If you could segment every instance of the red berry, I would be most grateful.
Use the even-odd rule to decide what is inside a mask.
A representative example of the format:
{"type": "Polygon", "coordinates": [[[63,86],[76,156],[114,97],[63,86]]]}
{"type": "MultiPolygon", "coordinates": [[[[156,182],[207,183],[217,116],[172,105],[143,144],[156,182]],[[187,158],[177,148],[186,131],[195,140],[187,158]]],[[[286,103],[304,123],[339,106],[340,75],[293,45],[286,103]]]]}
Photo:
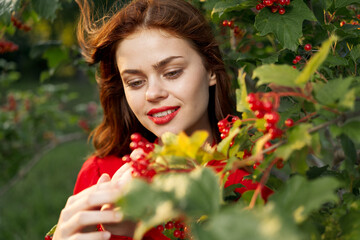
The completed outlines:
{"type": "Polygon", "coordinates": [[[290,0],[285,0],[285,5],[290,5],[290,0]]]}
{"type": "Polygon", "coordinates": [[[234,26],[234,21],[232,20],[230,21],[228,21],[228,27],[233,28],[234,26]]]}
{"type": "Polygon", "coordinates": [[[175,238],[179,238],[181,235],[181,231],[177,229],[177,230],[174,231],[173,235],[175,238]]]}
{"type": "Polygon", "coordinates": [[[235,26],[233,30],[234,31],[234,35],[237,36],[241,33],[241,31],[239,27],[237,26],[235,26]]]}
{"type": "Polygon", "coordinates": [[[301,56],[298,55],[294,58],[298,61],[302,60],[301,59],[301,56]]]}
{"type": "Polygon", "coordinates": [[[286,11],[285,8],[279,8],[279,14],[281,15],[285,14],[286,11]]]}
{"type": "Polygon", "coordinates": [[[166,229],[172,229],[174,227],[174,223],[171,221],[170,221],[166,223],[165,226],[166,229]]]}
{"type": "Polygon", "coordinates": [[[295,69],[297,69],[297,67],[293,65],[292,67],[295,69]]]}
{"type": "Polygon", "coordinates": [[[268,130],[275,127],[275,124],[267,122],[266,122],[264,126],[265,126],[266,130],[270,131],[268,130]]]}
{"type": "Polygon", "coordinates": [[[272,6],[271,7],[271,11],[272,13],[276,13],[277,12],[279,7],[277,6],[279,5],[274,5],[272,6]]]}
{"type": "Polygon", "coordinates": [[[293,64],[297,64],[298,62],[295,58],[292,62],[293,64]]]}
{"type": "Polygon", "coordinates": [[[256,9],[259,11],[265,7],[262,3],[260,3],[256,5],[256,9]]]}
{"type": "Polygon", "coordinates": [[[286,0],[279,0],[278,2],[279,4],[284,6],[285,4],[286,6],[286,0]]]}
{"type": "Polygon", "coordinates": [[[233,123],[238,120],[241,119],[237,116],[233,116],[231,120],[232,124],[233,123]]]}
{"type": "Polygon", "coordinates": [[[244,159],[251,156],[252,155],[251,152],[246,149],[245,148],[243,157],[244,159]]]}
{"type": "Polygon", "coordinates": [[[276,112],[272,112],[270,113],[266,113],[264,117],[264,118],[266,121],[266,122],[275,124],[279,121],[280,117],[280,115],[276,112]]]}
{"type": "Polygon", "coordinates": [[[131,155],[126,155],[122,157],[122,161],[128,163],[132,161],[131,157],[129,156],[131,155]]]}
{"type": "Polygon", "coordinates": [[[269,132],[271,136],[271,139],[275,139],[282,136],[282,130],[275,127],[276,128],[273,128],[269,129],[269,132]]]}
{"type": "Polygon", "coordinates": [[[154,149],[154,145],[151,143],[146,143],[145,147],[143,149],[145,153],[148,153],[153,151],[154,149]]]}
{"type": "Polygon", "coordinates": [[[276,166],[278,169],[282,169],[284,167],[284,163],[282,159],[280,159],[276,162],[276,166]]]}
{"type": "Polygon", "coordinates": [[[129,146],[131,150],[134,150],[138,148],[138,144],[135,142],[131,142],[129,146]]]}
{"type": "Polygon", "coordinates": [[[290,118],[285,120],[285,125],[288,127],[292,127],[294,124],[294,120],[290,118]]]}
{"type": "Polygon", "coordinates": [[[253,169],[255,170],[257,167],[258,166],[260,165],[260,162],[257,162],[253,164],[253,169]]]}
{"type": "Polygon", "coordinates": [[[304,47],[305,52],[306,51],[310,51],[312,49],[312,45],[310,44],[306,44],[304,47]]]}
{"type": "Polygon", "coordinates": [[[132,133],[130,137],[131,141],[139,143],[137,142],[140,142],[142,139],[142,137],[140,133],[132,133]]]}
{"type": "Polygon", "coordinates": [[[222,23],[223,26],[226,27],[228,26],[228,20],[224,20],[222,23]]]}
{"type": "Polygon", "coordinates": [[[360,14],[357,14],[357,18],[360,19],[360,14]]]}
{"type": "Polygon", "coordinates": [[[254,113],[257,119],[258,117],[259,119],[264,117],[264,112],[260,110],[256,110],[255,112],[254,110],[254,113]]]}
{"type": "Polygon", "coordinates": [[[186,237],[186,233],[183,231],[182,230],[180,237],[180,239],[185,239],[186,237]]]}
{"type": "Polygon", "coordinates": [[[221,135],[221,139],[223,139],[227,137],[227,135],[223,133],[221,133],[220,137],[221,135]]]}
{"type": "Polygon", "coordinates": [[[257,99],[257,97],[255,93],[250,93],[246,98],[247,102],[250,103],[254,103],[257,99]]]}
{"type": "Polygon", "coordinates": [[[340,23],[340,27],[342,27],[347,23],[345,21],[341,21],[340,23]]]}
{"type": "Polygon", "coordinates": [[[263,101],[262,104],[262,109],[267,112],[271,112],[273,108],[273,103],[270,101],[263,101]]]}
{"type": "Polygon", "coordinates": [[[249,107],[252,111],[261,110],[262,108],[262,104],[260,100],[256,100],[254,103],[250,103],[249,106],[249,107]]]}
{"type": "Polygon", "coordinates": [[[263,0],[263,4],[266,6],[272,6],[274,2],[272,1],[274,0],[263,0]]]}
{"type": "Polygon", "coordinates": [[[158,225],[156,228],[158,231],[163,232],[164,230],[164,226],[162,225],[158,225]]]}

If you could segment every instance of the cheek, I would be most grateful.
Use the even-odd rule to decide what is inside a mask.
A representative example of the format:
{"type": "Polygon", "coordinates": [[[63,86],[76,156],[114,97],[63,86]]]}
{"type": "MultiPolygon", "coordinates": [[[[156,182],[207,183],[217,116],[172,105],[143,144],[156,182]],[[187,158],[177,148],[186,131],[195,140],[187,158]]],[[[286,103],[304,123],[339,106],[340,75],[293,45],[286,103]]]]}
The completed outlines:
{"type": "Polygon", "coordinates": [[[134,92],[131,92],[125,91],[125,94],[126,100],[129,106],[134,113],[135,115],[139,115],[138,114],[143,107],[142,106],[141,96],[140,96],[134,92]]]}

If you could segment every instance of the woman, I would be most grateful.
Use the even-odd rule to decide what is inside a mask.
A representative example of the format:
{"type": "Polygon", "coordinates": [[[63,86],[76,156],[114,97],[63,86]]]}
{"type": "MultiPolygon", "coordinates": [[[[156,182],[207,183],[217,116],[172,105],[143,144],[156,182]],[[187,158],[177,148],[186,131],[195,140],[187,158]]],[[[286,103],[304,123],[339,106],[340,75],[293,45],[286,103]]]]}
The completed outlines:
{"type": "MultiPolygon", "coordinates": [[[[232,105],[229,82],[217,43],[215,41],[210,28],[199,11],[183,0],[135,0],[109,18],[104,18],[97,27],[90,19],[91,8],[88,1],[78,1],[82,13],[78,31],[78,38],[86,60],[91,64],[99,63],[98,81],[100,92],[100,98],[104,113],[103,121],[92,133],[93,141],[96,151],[94,155],[85,162],[79,174],[74,191],[75,195],[70,197],[60,216],[57,229],[54,236],[54,240],[69,239],[109,239],[112,233],[111,239],[131,239],[136,224],[122,220],[121,213],[112,210],[111,206],[119,196],[122,186],[131,180],[131,168],[121,160],[122,156],[131,152],[129,148],[130,134],[138,132],[151,141],[168,131],[175,133],[184,131],[189,135],[200,129],[209,131],[208,143],[215,144],[221,139],[217,127],[217,122],[232,112],[232,105]],[[104,231],[96,231],[95,225],[102,224],[104,231]]],[[[239,170],[230,176],[227,185],[240,182],[245,184],[249,189],[254,189],[257,185],[241,180],[247,172],[239,170]]],[[[154,228],[145,236],[150,239],[168,239],[154,228]]],[[[132,152],[134,158],[137,152],[132,152]]]]}

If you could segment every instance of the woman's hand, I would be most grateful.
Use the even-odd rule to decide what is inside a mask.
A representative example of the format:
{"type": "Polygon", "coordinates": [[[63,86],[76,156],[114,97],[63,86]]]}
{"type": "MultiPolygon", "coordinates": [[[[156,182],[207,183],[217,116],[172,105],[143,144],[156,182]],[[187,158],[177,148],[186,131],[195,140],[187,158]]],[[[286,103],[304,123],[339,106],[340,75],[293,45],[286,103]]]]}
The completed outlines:
{"type": "Polygon", "coordinates": [[[127,222],[122,221],[123,217],[121,213],[112,209],[100,211],[101,207],[105,205],[109,205],[112,206],[121,195],[121,191],[123,187],[131,178],[131,168],[128,164],[124,164],[115,174],[112,181],[108,174],[103,174],[99,179],[97,184],[84,190],[76,195],[70,196],[60,215],[56,230],[53,237],[53,240],[71,240],[75,239],[94,240],[109,239],[111,234],[106,230],[101,232],[97,231],[96,226],[99,224],[112,224],[117,223],[118,226],[127,225],[127,222]]]}
{"type": "MultiPolygon", "coordinates": [[[[136,223],[131,221],[122,221],[121,223],[105,224],[102,225],[103,229],[110,232],[115,235],[127,236],[132,237],[134,233],[136,227],[136,223]]],[[[130,182],[132,178],[132,174],[131,173],[132,169],[130,166],[128,169],[124,169],[120,168],[113,176],[111,180],[111,181],[121,185],[122,186],[124,186],[130,182]]],[[[133,159],[138,159],[141,155],[145,154],[144,153],[142,149],[136,149],[129,155],[133,159]]],[[[117,210],[115,209],[113,204],[106,204],[102,206],[101,210],[104,211],[113,210],[117,210]]]]}

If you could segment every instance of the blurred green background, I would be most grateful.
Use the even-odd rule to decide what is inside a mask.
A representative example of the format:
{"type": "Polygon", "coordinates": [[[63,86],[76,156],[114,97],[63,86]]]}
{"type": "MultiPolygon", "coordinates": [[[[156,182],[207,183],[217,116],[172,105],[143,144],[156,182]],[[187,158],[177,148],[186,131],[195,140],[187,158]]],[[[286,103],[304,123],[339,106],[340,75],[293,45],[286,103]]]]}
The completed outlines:
{"type": "Polygon", "coordinates": [[[87,140],[88,132],[94,127],[101,115],[98,99],[94,69],[83,62],[76,40],[76,26],[78,15],[78,8],[74,1],[62,0],[37,1],[39,0],[13,1],[0,0],[0,191],[0,239],[43,239],[48,230],[57,222],[61,210],[72,193],[77,174],[83,163],[93,150],[91,145],[87,140]],[[1,48],[6,42],[18,47],[18,51],[7,51],[1,48]],[[30,27],[30,31],[25,31],[23,27],[16,26],[15,21],[30,27]]]}

